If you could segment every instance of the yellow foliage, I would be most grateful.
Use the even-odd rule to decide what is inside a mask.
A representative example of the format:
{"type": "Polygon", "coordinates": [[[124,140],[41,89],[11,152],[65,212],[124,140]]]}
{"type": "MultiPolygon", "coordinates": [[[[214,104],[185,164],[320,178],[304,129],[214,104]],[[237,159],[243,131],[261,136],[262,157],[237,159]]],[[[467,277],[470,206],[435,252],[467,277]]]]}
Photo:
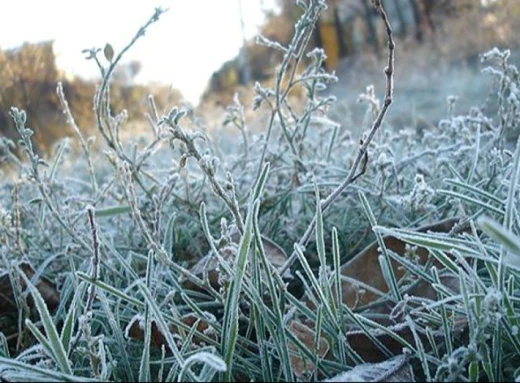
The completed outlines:
{"type": "Polygon", "coordinates": [[[323,47],[327,56],[325,64],[328,71],[332,70],[336,68],[338,64],[339,58],[339,48],[338,39],[335,28],[334,24],[330,23],[320,23],[319,27],[322,41],[323,47]]]}
{"type": "Polygon", "coordinates": [[[230,88],[234,86],[238,85],[238,77],[237,68],[234,66],[229,68],[229,69],[225,75],[225,88],[230,88]]]}

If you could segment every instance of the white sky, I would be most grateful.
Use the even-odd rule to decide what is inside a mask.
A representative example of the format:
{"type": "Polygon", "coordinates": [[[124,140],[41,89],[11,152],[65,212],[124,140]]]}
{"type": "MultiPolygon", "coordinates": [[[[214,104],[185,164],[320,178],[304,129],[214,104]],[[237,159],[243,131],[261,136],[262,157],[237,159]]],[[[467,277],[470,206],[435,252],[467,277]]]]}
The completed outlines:
{"type": "MultiPolygon", "coordinates": [[[[81,51],[86,48],[101,47],[109,41],[117,52],[127,44],[137,31],[152,15],[156,6],[170,9],[148,31],[126,55],[126,60],[140,60],[144,67],[136,80],[140,82],[160,81],[179,89],[188,100],[196,104],[212,73],[223,63],[236,55],[242,42],[238,5],[240,0],[86,0],[0,0],[0,48],[5,49],[20,45],[25,41],[33,42],[54,39],[58,63],[61,69],[89,78],[98,74],[95,62],[85,60],[81,51]]],[[[263,18],[261,6],[273,7],[274,0],[242,0],[246,33],[247,38],[254,37],[263,18]]]]}

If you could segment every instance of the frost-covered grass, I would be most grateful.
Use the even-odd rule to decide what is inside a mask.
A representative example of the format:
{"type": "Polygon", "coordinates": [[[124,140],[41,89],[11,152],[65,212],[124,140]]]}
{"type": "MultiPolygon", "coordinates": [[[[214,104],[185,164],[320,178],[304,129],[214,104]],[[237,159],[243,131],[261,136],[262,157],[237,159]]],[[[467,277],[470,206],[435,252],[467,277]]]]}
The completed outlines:
{"type": "MultiPolygon", "coordinates": [[[[37,272],[59,285],[60,305],[50,313],[37,289],[29,283],[28,294],[18,296],[19,315],[14,319],[15,337],[0,336],[0,377],[9,381],[58,380],[172,381],[177,380],[282,380],[330,378],[363,363],[346,334],[355,329],[370,335],[385,330],[405,348],[416,378],[430,381],[511,380],[520,377],[519,297],[520,277],[520,228],[518,196],[520,144],[511,145],[520,117],[520,79],[517,69],[508,63],[509,52],[493,50],[482,56],[486,72],[497,78],[497,115],[485,116],[476,107],[460,117],[452,113],[454,99],[448,99],[448,113],[435,129],[418,136],[413,129],[385,124],[384,116],[392,101],[394,43],[389,32],[387,87],[381,101],[371,87],[362,98],[367,104],[367,130],[358,138],[342,121],[329,118],[336,99],[319,95],[336,77],[322,71],[323,51],[304,51],[324,1],[311,0],[300,3],[302,11],[291,45],[284,47],[272,42],[260,41],[284,52],[274,88],[255,87],[255,106],[266,109],[270,118],[262,134],[252,134],[245,123],[243,108],[238,100],[228,108],[226,123],[237,128],[236,139],[226,139],[191,125],[184,110],[173,107],[168,114],[160,116],[150,95],[148,117],[153,134],[143,147],[121,142],[120,133],[125,127],[125,113],[113,116],[109,106],[109,80],[121,57],[163,13],[160,8],[106,68],[98,57],[99,50],[88,51],[104,77],[94,101],[97,127],[106,146],[102,154],[92,150],[92,142],[75,123],[59,85],[57,92],[82,154],[73,158],[67,140],[59,143],[55,157],[46,162],[32,151],[30,123],[21,109],[11,109],[26,161],[20,162],[11,153],[14,143],[2,141],[3,158],[20,174],[15,181],[5,181],[0,188],[0,240],[3,265],[15,282],[21,274],[18,261],[29,260],[37,272]],[[411,341],[361,315],[365,309],[348,307],[337,297],[343,280],[338,268],[376,236],[391,234],[413,246],[424,246],[443,267],[407,263],[406,283],[397,284],[391,272],[383,273],[390,288],[379,300],[395,303],[413,336],[411,341]],[[325,359],[318,348],[298,342],[290,325],[295,321],[316,324],[316,339],[325,338],[330,349],[325,359]],[[464,235],[419,234],[407,229],[450,217],[459,217],[464,235]],[[408,296],[409,286],[422,279],[434,285],[437,300],[408,296]],[[271,239],[287,252],[288,260],[275,262],[262,237],[271,239]],[[289,92],[299,86],[308,94],[303,109],[291,104],[289,92]],[[191,266],[208,253],[216,265],[197,275],[191,266]],[[296,354],[310,367],[303,374],[293,361],[296,354]],[[458,288],[446,288],[440,279],[455,276],[458,288]],[[303,296],[314,297],[314,310],[302,304],[303,296]],[[307,55],[310,61],[302,73],[295,70],[307,55]],[[30,315],[28,295],[32,296],[37,315],[30,315]]],[[[383,247],[380,260],[382,267],[394,254],[383,247]]]]}

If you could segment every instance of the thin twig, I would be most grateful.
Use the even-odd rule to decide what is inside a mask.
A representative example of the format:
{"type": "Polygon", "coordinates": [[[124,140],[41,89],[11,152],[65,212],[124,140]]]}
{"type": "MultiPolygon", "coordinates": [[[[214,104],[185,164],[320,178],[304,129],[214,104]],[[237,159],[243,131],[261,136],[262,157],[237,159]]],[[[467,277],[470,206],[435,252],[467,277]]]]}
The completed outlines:
{"type": "Polygon", "coordinates": [[[126,155],[122,149],[120,141],[117,136],[117,131],[115,138],[110,125],[111,123],[110,108],[109,104],[110,100],[110,90],[109,83],[112,75],[119,62],[123,56],[136,42],[140,37],[144,36],[147,29],[150,25],[158,21],[160,16],[167,11],[159,7],[155,9],[154,13],[144,26],[142,26],[133,38],[118,54],[111,63],[106,71],[104,70],[96,56],[97,50],[90,52],[92,59],[93,57],[100,68],[102,76],[102,81],[100,89],[96,95],[95,100],[95,105],[96,125],[109,147],[115,151],[119,158],[130,164],[132,171],[132,177],[142,189],[150,199],[152,195],[143,183],[138,174],[138,170],[135,163],[126,155]],[[107,126],[105,129],[105,123],[107,126]]]}
{"type": "Polygon", "coordinates": [[[57,88],[57,92],[58,98],[61,104],[68,123],[73,130],[77,137],[87,160],[88,171],[90,176],[93,190],[94,200],[97,193],[97,184],[95,176],[94,168],[88,145],[83,136],[73,116],[69,106],[68,102],[65,97],[62,83],[58,82],[57,88]]]}
{"type": "MultiPolygon", "coordinates": [[[[94,208],[90,205],[87,209],[89,224],[91,229],[92,237],[92,247],[93,249],[91,261],[92,271],[92,279],[95,283],[97,280],[99,275],[99,264],[100,266],[99,252],[100,246],[97,231],[97,225],[96,227],[94,208]]],[[[92,283],[88,290],[88,296],[87,303],[85,308],[86,312],[90,311],[92,309],[93,303],[95,296],[95,289],[96,287],[94,282],[92,283]]]]}
{"type": "MultiPolygon", "coordinates": [[[[87,301],[84,310],[85,317],[87,317],[89,312],[91,312],[96,294],[96,285],[99,275],[99,269],[100,261],[99,254],[100,246],[95,219],[95,214],[93,206],[88,206],[86,210],[87,210],[88,219],[91,230],[92,238],[91,276],[93,282],[92,282],[88,288],[87,301]]],[[[69,349],[69,356],[75,350],[81,338],[81,327],[71,343],[71,347],[69,349]]]]}
{"type": "MultiPolygon", "coordinates": [[[[332,204],[341,194],[345,189],[362,175],[366,169],[367,155],[368,147],[379,129],[392,102],[393,86],[394,60],[395,43],[394,42],[392,29],[388,17],[380,0],[373,0],[373,5],[379,13],[385,26],[388,39],[388,64],[384,71],[386,76],[386,89],[384,103],[376,118],[368,135],[362,143],[359,151],[354,163],[345,179],[326,199],[321,201],[321,207],[323,212],[332,205],[332,204]],[[362,168],[358,175],[358,169],[362,164],[362,168]]],[[[300,247],[305,246],[313,234],[316,222],[316,216],[314,216],[306,231],[298,243],[300,247]]],[[[296,252],[293,252],[284,264],[279,269],[280,275],[283,275],[297,258],[296,252]]]]}
{"type": "MultiPolygon", "coordinates": [[[[108,89],[109,81],[118,63],[122,57],[135,43],[140,37],[144,36],[146,29],[152,24],[158,20],[161,14],[166,11],[160,8],[156,8],[154,14],[143,27],[142,26],[134,37],[119,53],[115,58],[104,74],[101,86],[96,99],[96,121],[98,129],[105,139],[108,145],[113,149],[117,151],[116,145],[113,141],[107,134],[103,125],[102,116],[103,112],[108,112],[108,89]],[[104,100],[107,102],[103,105],[104,100]]],[[[107,117],[105,121],[108,121],[107,117]]]]}
{"type": "MultiPolygon", "coordinates": [[[[238,202],[235,195],[234,186],[230,181],[229,185],[233,190],[229,193],[233,196],[228,196],[226,192],[215,176],[215,169],[211,169],[205,162],[202,156],[194,142],[195,138],[189,136],[178,126],[176,122],[169,118],[165,118],[158,123],[161,125],[165,124],[172,128],[170,131],[174,139],[178,139],[186,145],[188,154],[196,159],[201,169],[208,178],[213,191],[217,196],[221,198],[232,214],[235,220],[238,230],[242,235],[244,228],[244,222],[239,207],[238,202]]],[[[228,178],[231,176],[229,173],[228,178]]]]}
{"type": "Polygon", "coordinates": [[[304,48],[308,43],[312,35],[312,27],[317,21],[322,9],[323,4],[318,1],[311,1],[306,10],[302,15],[298,23],[300,30],[296,30],[292,40],[288,46],[279,68],[277,70],[276,80],[274,89],[275,93],[275,103],[272,108],[266,136],[256,177],[258,179],[265,162],[268,147],[275,120],[277,116],[284,136],[294,156],[298,158],[298,153],[290,133],[284,122],[284,118],[282,114],[282,108],[288,96],[290,91],[295,85],[295,77],[297,68],[303,57],[304,52],[304,48]],[[287,85],[283,91],[283,81],[292,59],[294,59],[293,67],[287,77],[287,85]]]}

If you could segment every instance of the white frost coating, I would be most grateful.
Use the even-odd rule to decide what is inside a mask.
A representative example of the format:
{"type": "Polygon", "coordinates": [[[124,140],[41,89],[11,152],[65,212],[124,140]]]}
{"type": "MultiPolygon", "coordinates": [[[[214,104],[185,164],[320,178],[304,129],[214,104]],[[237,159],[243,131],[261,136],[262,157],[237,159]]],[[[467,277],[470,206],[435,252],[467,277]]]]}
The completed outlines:
{"type": "Polygon", "coordinates": [[[334,377],[323,381],[326,382],[368,382],[391,381],[403,381],[403,378],[410,381],[413,381],[413,376],[407,361],[408,357],[405,353],[383,362],[374,364],[368,363],[356,366],[356,367],[349,371],[344,372],[334,377]]]}

